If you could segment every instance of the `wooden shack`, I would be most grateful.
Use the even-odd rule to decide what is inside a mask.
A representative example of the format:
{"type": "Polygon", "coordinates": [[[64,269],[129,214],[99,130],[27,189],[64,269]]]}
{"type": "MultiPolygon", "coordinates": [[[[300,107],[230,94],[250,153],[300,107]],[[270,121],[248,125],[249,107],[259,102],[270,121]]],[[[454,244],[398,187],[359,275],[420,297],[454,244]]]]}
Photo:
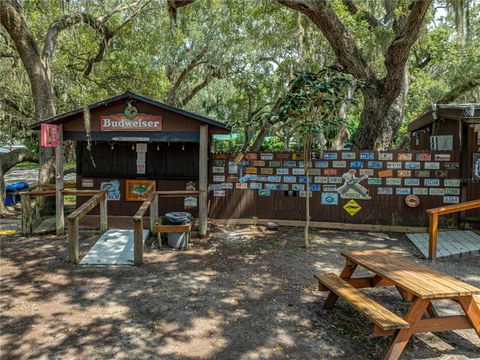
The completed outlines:
{"type": "MultiPolygon", "coordinates": [[[[434,151],[443,150],[460,150],[460,175],[462,182],[461,201],[475,200],[480,198],[480,104],[436,104],[427,112],[409,124],[408,128],[412,150],[430,150],[434,151]]],[[[480,221],[480,211],[472,211],[465,219],[476,222],[480,221]]]]}
{"type": "MultiPolygon", "coordinates": [[[[33,129],[40,129],[42,124],[60,125],[60,136],[65,140],[74,140],[76,144],[77,189],[104,189],[108,191],[108,214],[115,216],[133,216],[139,207],[147,192],[154,190],[204,190],[205,196],[198,199],[172,198],[164,199],[159,205],[159,214],[171,211],[181,211],[187,209],[196,215],[198,207],[206,207],[206,193],[208,170],[208,155],[210,148],[210,134],[230,133],[230,127],[218,121],[171,106],[130,92],[126,93],[62,114],[49,118],[35,124],[33,129]]],[[[79,198],[77,206],[84,202],[79,198]]],[[[57,158],[57,173],[59,167],[57,158]]]]}

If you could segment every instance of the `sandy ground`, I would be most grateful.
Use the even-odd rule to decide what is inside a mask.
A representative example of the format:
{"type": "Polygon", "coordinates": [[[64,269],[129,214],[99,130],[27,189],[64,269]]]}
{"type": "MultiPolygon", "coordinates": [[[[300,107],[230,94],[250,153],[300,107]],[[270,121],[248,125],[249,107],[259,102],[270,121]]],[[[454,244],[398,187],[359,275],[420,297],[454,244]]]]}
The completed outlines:
{"type": "MultiPolygon", "coordinates": [[[[341,300],[333,310],[323,310],[321,305],[327,294],[318,292],[313,277],[314,273],[328,271],[339,272],[343,265],[341,250],[376,248],[391,248],[421,261],[418,251],[400,234],[314,230],[311,249],[305,250],[302,246],[302,228],[283,228],[274,234],[259,227],[216,227],[207,240],[195,240],[192,248],[187,251],[153,248],[146,250],[145,265],[141,267],[114,267],[74,266],[66,262],[66,239],[49,236],[38,238],[4,237],[1,242],[1,328],[0,342],[2,359],[334,359],[378,359],[387,347],[390,339],[370,337],[371,324],[341,300]]],[[[460,331],[414,336],[402,358],[407,359],[480,359],[480,340],[472,329],[460,331]]],[[[479,257],[438,263],[434,267],[480,287],[479,257]]],[[[399,314],[405,312],[408,306],[392,288],[366,290],[367,294],[399,314]]],[[[83,256],[96,237],[90,234],[81,240],[83,256]]],[[[458,309],[448,303],[437,303],[441,313],[455,313],[458,309]]]]}

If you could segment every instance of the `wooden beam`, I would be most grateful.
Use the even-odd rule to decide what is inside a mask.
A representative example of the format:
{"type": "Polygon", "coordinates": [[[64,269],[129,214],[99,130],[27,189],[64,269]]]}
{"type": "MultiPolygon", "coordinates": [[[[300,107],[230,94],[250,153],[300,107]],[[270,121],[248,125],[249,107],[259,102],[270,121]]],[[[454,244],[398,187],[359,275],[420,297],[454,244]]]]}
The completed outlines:
{"type": "Polygon", "coordinates": [[[463,202],[458,204],[454,204],[446,206],[430,209],[426,210],[426,214],[431,214],[435,213],[439,215],[443,215],[458,212],[480,208],[480,200],[473,200],[471,201],[463,202]]]}
{"type": "Polygon", "coordinates": [[[428,259],[433,262],[436,260],[437,249],[438,231],[438,213],[427,213],[429,220],[429,242],[428,255],[428,259]]]}
{"type": "Polygon", "coordinates": [[[64,170],[63,157],[63,126],[64,125],[60,124],[58,133],[59,143],[55,149],[55,167],[56,175],[55,179],[56,205],[56,232],[57,236],[63,235],[65,231],[64,206],[64,200],[63,196],[64,184],[63,174],[64,170]]]}
{"type": "Polygon", "coordinates": [[[156,229],[156,225],[158,221],[158,194],[154,194],[152,200],[150,204],[150,232],[155,236],[157,232],[156,229]]]}
{"type": "MultiPolygon", "coordinates": [[[[363,224],[355,224],[331,222],[324,222],[310,221],[310,227],[317,228],[342,230],[367,231],[392,232],[407,233],[414,232],[425,232],[429,229],[426,227],[419,227],[397,226],[385,225],[363,224]]],[[[220,225],[264,225],[268,222],[274,222],[282,226],[304,226],[304,221],[271,219],[259,219],[248,218],[244,219],[209,219],[213,224],[220,225]]]]}
{"type": "Polygon", "coordinates": [[[207,193],[208,181],[208,139],[209,141],[208,125],[201,125],[200,128],[199,160],[199,188],[200,192],[199,199],[199,205],[198,209],[199,213],[199,232],[202,237],[206,236],[207,232],[207,223],[208,219],[207,208],[208,191],[207,193]]]}
{"type": "MultiPolygon", "coordinates": [[[[393,285],[393,283],[376,275],[372,277],[361,277],[346,279],[342,279],[352,286],[358,289],[363,288],[380,287],[393,285]]],[[[319,291],[330,291],[328,288],[320,284],[319,285],[319,291]]]]}
{"type": "Polygon", "coordinates": [[[107,202],[107,194],[105,193],[104,192],[102,198],[98,201],[100,201],[100,232],[103,234],[108,229],[108,225],[107,202]]]}
{"type": "Polygon", "coordinates": [[[183,190],[174,190],[172,191],[156,191],[156,195],[157,193],[159,197],[177,197],[190,196],[199,195],[200,193],[200,191],[183,190]]]}
{"type": "MultiPolygon", "coordinates": [[[[468,320],[466,316],[460,315],[456,315],[454,316],[449,316],[419,320],[416,324],[413,333],[436,332],[449,331],[454,330],[469,329],[473,327],[468,320]]],[[[375,325],[372,336],[390,336],[394,335],[395,331],[389,330],[384,330],[379,327],[375,325]]]]}
{"type": "Polygon", "coordinates": [[[134,218],[134,265],[140,266],[143,262],[143,227],[143,218],[134,218]]]}
{"type": "Polygon", "coordinates": [[[159,233],[175,233],[190,232],[191,230],[192,225],[190,224],[186,224],[182,225],[157,225],[156,228],[156,232],[159,233]]]}
{"type": "Polygon", "coordinates": [[[63,192],[64,196],[93,196],[99,193],[101,191],[97,190],[64,190],[63,192]]]}
{"type": "Polygon", "coordinates": [[[82,218],[90,211],[97,206],[102,199],[106,191],[101,191],[89,199],[83,204],[68,216],[68,219],[72,219],[77,217],[81,219],[82,218]]]}
{"type": "Polygon", "coordinates": [[[21,198],[21,207],[22,213],[21,211],[22,221],[22,234],[27,236],[32,234],[32,209],[31,196],[26,192],[22,192],[21,194],[20,192],[21,198]]]}
{"type": "Polygon", "coordinates": [[[70,218],[69,216],[68,221],[69,225],[68,234],[68,249],[69,261],[75,264],[79,264],[79,238],[78,240],[79,232],[79,217],[70,218]]]}

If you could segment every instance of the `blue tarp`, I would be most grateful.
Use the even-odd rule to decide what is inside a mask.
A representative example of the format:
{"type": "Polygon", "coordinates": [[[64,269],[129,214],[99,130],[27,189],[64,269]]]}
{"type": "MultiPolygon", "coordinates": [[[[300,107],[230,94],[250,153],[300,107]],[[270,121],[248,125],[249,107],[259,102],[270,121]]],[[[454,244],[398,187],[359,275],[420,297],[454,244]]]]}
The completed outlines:
{"type": "Polygon", "coordinates": [[[29,186],[27,182],[16,182],[18,183],[11,184],[5,187],[6,192],[5,205],[7,206],[11,206],[19,202],[20,202],[20,196],[14,193],[24,190],[27,190],[29,186]]]}

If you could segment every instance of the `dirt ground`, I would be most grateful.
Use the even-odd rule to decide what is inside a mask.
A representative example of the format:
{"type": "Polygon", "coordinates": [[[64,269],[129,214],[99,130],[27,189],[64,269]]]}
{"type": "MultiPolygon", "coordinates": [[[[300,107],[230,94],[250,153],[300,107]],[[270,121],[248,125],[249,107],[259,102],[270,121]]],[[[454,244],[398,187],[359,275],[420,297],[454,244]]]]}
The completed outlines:
{"type": "MultiPolygon", "coordinates": [[[[402,234],[314,230],[311,249],[302,249],[303,231],[299,228],[282,228],[277,232],[269,232],[260,227],[214,227],[208,240],[194,239],[194,246],[187,251],[152,248],[146,251],[144,267],[121,266],[101,267],[72,265],[66,262],[66,237],[45,236],[40,238],[4,237],[1,242],[1,327],[0,342],[2,359],[359,359],[378,359],[387,347],[390,339],[370,337],[371,324],[341,300],[333,310],[324,310],[321,306],[326,294],[317,292],[313,274],[326,271],[339,272],[343,265],[341,250],[376,248],[390,248],[421,261],[419,254],[402,234]]],[[[472,329],[460,331],[415,336],[410,342],[402,359],[480,359],[480,340],[472,329]]],[[[479,257],[438,263],[434,267],[480,287],[479,257]]],[[[392,288],[366,290],[367,294],[399,314],[407,310],[407,305],[392,288]]],[[[454,314],[458,309],[448,303],[439,303],[440,313],[454,314]]],[[[92,234],[81,241],[83,255],[96,238],[92,234]]]]}

